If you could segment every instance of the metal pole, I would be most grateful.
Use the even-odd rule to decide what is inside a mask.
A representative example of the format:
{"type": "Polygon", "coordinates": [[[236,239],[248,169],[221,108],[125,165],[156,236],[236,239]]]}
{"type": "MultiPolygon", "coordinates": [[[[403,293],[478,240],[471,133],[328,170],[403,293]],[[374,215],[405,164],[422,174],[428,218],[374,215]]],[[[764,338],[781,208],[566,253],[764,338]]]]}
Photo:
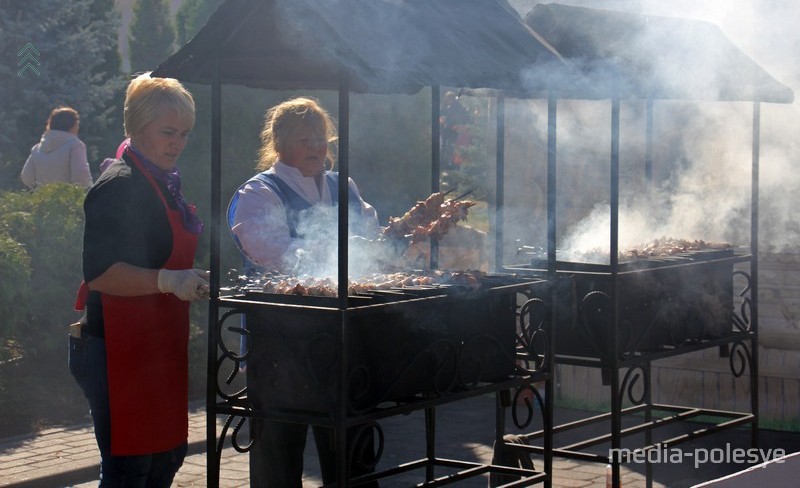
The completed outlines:
{"type": "Polygon", "coordinates": [[[618,250],[619,244],[618,240],[619,224],[619,171],[620,117],[620,102],[619,98],[612,99],[611,142],[610,188],[610,262],[612,274],[616,274],[618,263],[618,250]]]}
{"type": "Polygon", "coordinates": [[[441,133],[439,121],[441,113],[441,87],[438,85],[431,85],[431,135],[432,139],[431,148],[431,158],[432,162],[431,179],[431,191],[435,192],[439,191],[440,185],[441,157],[441,143],[440,141],[441,133]]]}
{"type": "Polygon", "coordinates": [[[751,442],[753,447],[757,447],[759,443],[759,432],[758,428],[759,412],[759,388],[758,367],[758,301],[759,289],[758,285],[759,223],[759,216],[758,209],[759,203],[760,139],[760,102],[755,101],[753,107],[752,175],[751,190],[751,290],[751,328],[752,332],[751,353],[751,407],[754,418],[751,427],[751,442]]]}
{"type": "MultiPolygon", "coordinates": [[[[620,387],[618,344],[619,307],[618,300],[618,262],[619,202],[619,153],[620,131],[620,99],[615,97],[612,101],[611,124],[611,150],[610,183],[610,287],[609,291],[612,308],[612,314],[610,321],[612,328],[610,340],[609,356],[607,362],[611,378],[610,384],[612,389],[611,402],[611,426],[612,432],[611,449],[621,449],[621,417],[622,401],[620,387]]],[[[617,488],[621,487],[620,465],[617,459],[612,464],[612,487],[617,488]]]]}
{"type": "Polygon", "coordinates": [[[505,183],[505,100],[504,94],[498,94],[496,104],[496,188],[495,205],[496,209],[495,216],[495,269],[499,271],[502,269],[504,258],[504,215],[505,183]]]}
{"type": "Polygon", "coordinates": [[[217,336],[216,331],[219,307],[220,257],[220,234],[219,229],[221,197],[221,83],[218,57],[215,56],[213,78],[211,89],[211,123],[211,189],[210,256],[210,295],[208,315],[206,410],[206,423],[207,485],[211,488],[219,487],[220,455],[216,449],[216,406],[217,370],[216,366],[217,350],[217,336]]]}
{"type": "Polygon", "coordinates": [[[349,85],[348,74],[344,69],[340,75],[338,98],[338,150],[337,165],[339,174],[338,187],[338,286],[339,308],[343,309],[347,308],[348,283],[348,244],[349,222],[349,85]]]}
{"type": "Polygon", "coordinates": [[[435,464],[436,454],[435,450],[436,436],[436,412],[435,407],[431,407],[424,410],[424,416],[426,439],[426,453],[425,476],[426,482],[432,482],[435,476],[435,464]]]}
{"type": "Polygon", "coordinates": [[[339,127],[338,164],[339,171],[338,190],[339,195],[338,202],[338,295],[340,324],[339,339],[340,362],[339,387],[340,397],[334,414],[335,422],[335,437],[337,468],[337,486],[349,486],[350,458],[347,452],[347,435],[346,422],[347,402],[349,397],[347,375],[348,368],[347,359],[349,357],[347,335],[349,314],[346,310],[348,306],[348,291],[349,271],[348,267],[349,207],[349,92],[349,79],[347,71],[343,69],[340,75],[338,98],[339,127]]]}
{"type": "Polygon", "coordinates": [[[545,384],[545,412],[543,418],[544,437],[543,441],[544,455],[544,470],[546,474],[545,488],[550,488],[552,484],[553,464],[553,450],[554,396],[556,340],[557,306],[556,242],[557,181],[556,177],[557,163],[557,97],[551,93],[548,98],[547,171],[547,209],[548,221],[547,234],[548,276],[551,282],[548,288],[549,302],[548,319],[549,329],[546,336],[550,337],[551,344],[547,359],[547,378],[545,384]]]}
{"type": "Polygon", "coordinates": [[[651,97],[646,100],[646,131],[645,166],[645,176],[646,184],[653,184],[653,157],[654,135],[654,101],[651,97]]]}
{"type": "MultiPolygon", "coordinates": [[[[654,101],[651,97],[646,100],[646,138],[645,142],[646,146],[645,151],[645,186],[648,190],[652,188],[653,182],[654,121],[654,101]]],[[[646,387],[647,389],[645,397],[646,405],[645,414],[645,421],[649,424],[652,420],[652,400],[650,388],[652,377],[651,363],[647,361],[646,366],[646,387]]],[[[645,484],[646,488],[652,488],[653,474],[653,468],[652,463],[646,462],[646,477],[645,484]]],[[[645,445],[651,445],[652,441],[652,429],[647,429],[645,433],[645,445]]]]}
{"type": "Polygon", "coordinates": [[[556,277],[556,244],[557,202],[556,198],[557,190],[556,186],[557,126],[557,100],[554,94],[550,94],[548,98],[547,141],[547,213],[548,217],[547,232],[548,275],[551,280],[556,277]]]}
{"type": "MultiPolygon", "coordinates": [[[[441,89],[440,85],[431,85],[431,92],[431,158],[432,162],[431,169],[431,193],[439,192],[440,186],[441,160],[441,151],[440,126],[439,121],[440,117],[441,89]]],[[[429,243],[430,247],[430,262],[429,264],[431,269],[438,269],[438,258],[439,244],[438,240],[431,238],[429,243]]]]}

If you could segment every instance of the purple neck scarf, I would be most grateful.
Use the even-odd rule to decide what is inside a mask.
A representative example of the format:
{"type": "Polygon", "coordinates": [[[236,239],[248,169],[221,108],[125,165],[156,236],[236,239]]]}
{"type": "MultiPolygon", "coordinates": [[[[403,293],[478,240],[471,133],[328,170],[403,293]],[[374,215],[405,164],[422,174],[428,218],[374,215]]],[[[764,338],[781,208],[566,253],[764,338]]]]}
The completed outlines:
{"type": "Polygon", "coordinates": [[[147,171],[158,181],[165,186],[176,203],[178,208],[181,212],[184,228],[194,234],[201,234],[204,228],[203,224],[197,216],[193,206],[189,206],[181,192],[181,179],[177,166],[173,169],[169,171],[163,170],[148,159],[130,144],[126,144],[125,150],[130,149],[139,160],[147,171]]]}

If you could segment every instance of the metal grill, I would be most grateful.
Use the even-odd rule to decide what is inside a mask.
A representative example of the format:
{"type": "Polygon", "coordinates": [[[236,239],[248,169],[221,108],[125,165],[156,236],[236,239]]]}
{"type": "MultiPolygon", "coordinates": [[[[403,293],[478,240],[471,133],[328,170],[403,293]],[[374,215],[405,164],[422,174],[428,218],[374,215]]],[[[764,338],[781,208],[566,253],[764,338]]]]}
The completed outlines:
{"type": "MultiPolygon", "coordinates": [[[[567,277],[556,294],[556,353],[563,355],[610,359],[615,349],[621,358],[634,356],[643,353],[675,348],[687,343],[723,337],[734,333],[734,265],[737,259],[732,248],[688,252],[656,258],[638,259],[619,263],[615,274],[608,264],[557,262],[558,273],[567,277]],[[619,326],[615,335],[612,320],[615,295],[619,326]]],[[[508,267],[518,272],[536,273],[547,268],[546,260],[534,256],[528,264],[508,267]]]]}
{"type": "Polygon", "coordinates": [[[338,297],[289,295],[263,292],[247,286],[224,298],[225,302],[242,311],[246,321],[247,349],[243,358],[247,363],[248,395],[255,411],[280,410],[326,414],[335,411],[344,396],[349,413],[365,412],[385,402],[404,402],[440,396],[481,383],[506,380],[517,370],[516,351],[519,294],[529,298],[532,289],[546,286],[543,280],[501,274],[482,276],[477,287],[453,284],[374,290],[349,296],[347,310],[338,309],[338,297]],[[341,385],[340,374],[344,367],[347,385],[341,385]]]}

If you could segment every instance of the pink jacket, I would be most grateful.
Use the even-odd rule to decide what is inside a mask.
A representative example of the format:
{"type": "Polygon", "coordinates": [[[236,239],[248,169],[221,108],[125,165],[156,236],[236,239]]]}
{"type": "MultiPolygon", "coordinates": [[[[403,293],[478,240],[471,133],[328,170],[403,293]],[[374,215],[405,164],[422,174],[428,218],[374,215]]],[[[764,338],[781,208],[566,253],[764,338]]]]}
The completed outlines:
{"type": "Polygon", "coordinates": [[[54,182],[70,182],[87,188],[92,185],[92,178],[86,154],[86,146],[76,135],[69,132],[54,130],[49,130],[44,133],[39,143],[34,146],[21,172],[21,178],[24,184],[30,188],[54,182]]]}

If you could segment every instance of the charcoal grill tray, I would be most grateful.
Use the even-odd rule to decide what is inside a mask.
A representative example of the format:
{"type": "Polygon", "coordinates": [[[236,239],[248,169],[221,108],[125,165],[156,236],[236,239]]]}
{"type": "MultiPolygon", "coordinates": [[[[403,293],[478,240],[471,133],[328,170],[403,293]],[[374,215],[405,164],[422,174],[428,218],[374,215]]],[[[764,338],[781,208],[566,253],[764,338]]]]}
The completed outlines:
{"type": "MultiPolygon", "coordinates": [[[[405,301],[413,299],[440,296],[450,294],[454,287],[443,285],[435,287],[414,288],[376,289],[348,295],[348,307],[356,307],[405,301]]],[[[290,305],[327,308],[339,308],[338,296],[322,296],[272,293],[266,292],[256,289],[242,289],[240,290],[232,290],[232,295],[226,294],[225,298],[243,299],[266,304],[290,305]]]]}
{"type": "MultiPolygon", "coordinates": [[[[315,307],[336,308],[339,306],[338,297],[289,294],[279,294],[253,290],[244,290],[243,297],[254,301],[269,303],[274,303],[290,305],[298,305],[315,307]]],[[[378,302],[374,297],[363,295],[350,295],[348,298],[348,306],[353,307],[369,305],[378,302]]]]}
{"type": "MultiPolygon", "coordinates": [[[[686,264],[726,258],[734,256],[734,251],[731,247],[727,249],[712,249],[693,251],[658,257],[642,258],[620,262],[618,266],[618,271],[631,271],[658,268],[679,264],[686,264]]],[[[557,261],[556,268],[564,271],[608,273],[610,269],[610,264],[586,263],[567,261],[557,261]]],[[[548,261],[544,258],[535,257],[530,260],[530,269],[547,269],[548,261]]]]}
{"type": "MultiPolygon", "coordinates": [[[[347,403],[352,412],[364,412],[385,401],[406,401],[421,394],[442,395],[457,391],[479,382],[503,381],[512,374],[515,367],[516,293],[538,284],[545,287],[545,280],[504,279],[505,286],[496,289],[487,284],[477,290],[455,284],[424,286],[374,291],[349,297],[369,304],[347,315],[347,327],[342,328],[342,316],[335,310],[313,310],[309,307],[296,306],[291,309],[253,301],[243,305],[248,326],[248,394],[255,408],[326,413],[334,411],[341,402],[340,367],[347,368],[347,403]],[[415,296],[415,292],[434,296],[415,296]],[[349,346],[342,348],[339,341],[343,341],[349,346]]],[[[248,295],[262,299],[292,301],[301,305],[331,303],[338,304],[338,298],[266,294],[253,291],[248,295]]]]}
{"type": "MultiPolygon", "coordinates": [[[[570,278],[570,287],[557,295],[556,351],[558,355],[610,359],[614,351],[622,357],[651,351],[671,349],[688,343],[721,338],[733,333],[733,283],[734,263],[739,259],[733,248],[694,251],[667,256],[661,259],[643,258],[619,264],[619,277],[613,279],[610,265],[586,263],[557,262],[557,271],[570,278]],[[612,305],[617,307],[616,324],[612,322],[612,305]],[[610,302],[613,293],[615,302],[610,302]]],[[[523,264],[510,268],[518,272],[540,272],[547,269],[547,261],[532,259],[530,265],[523,264]]]]}

